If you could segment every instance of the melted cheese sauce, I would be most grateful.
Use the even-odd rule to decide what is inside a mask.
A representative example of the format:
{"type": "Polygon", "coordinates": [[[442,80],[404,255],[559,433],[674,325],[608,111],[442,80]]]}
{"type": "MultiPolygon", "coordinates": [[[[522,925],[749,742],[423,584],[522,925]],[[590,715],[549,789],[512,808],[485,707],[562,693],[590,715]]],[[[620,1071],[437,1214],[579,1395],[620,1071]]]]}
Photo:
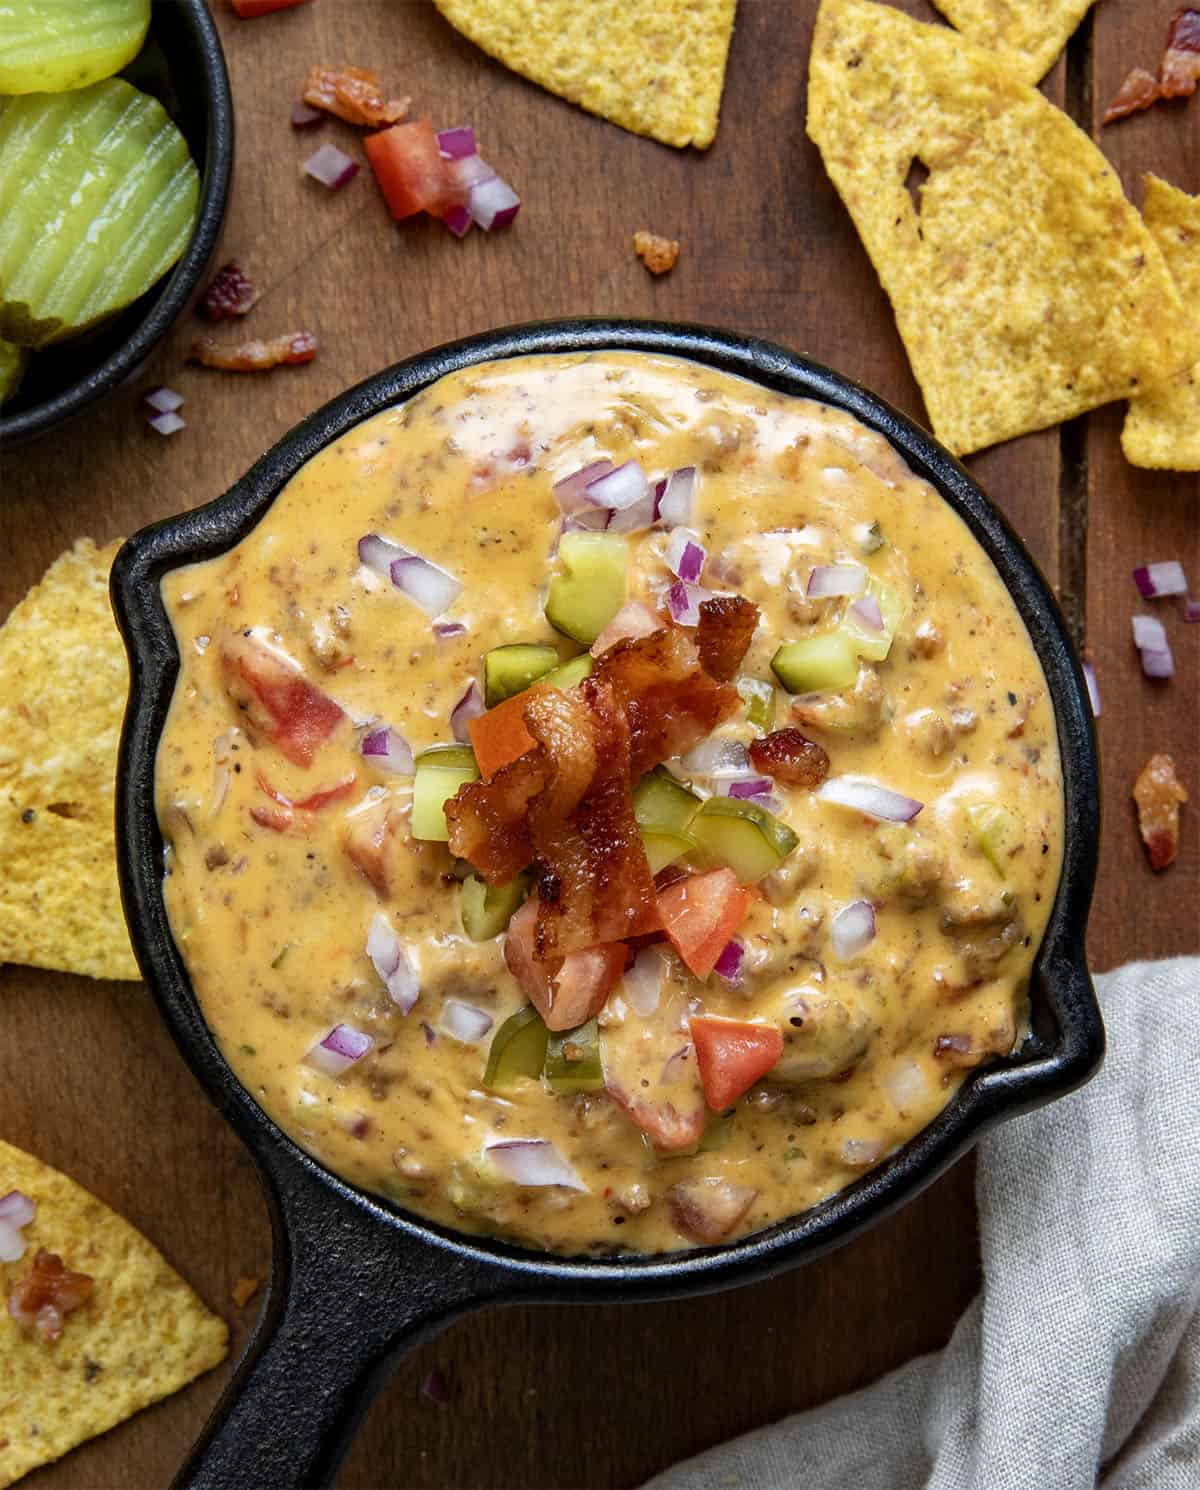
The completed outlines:
{"type": "MultiPolygon", "coordinates": [[[[735,1232],[754,1230],[833,1194],[928,1124],[954,1094],[968,1066],[1012,1050],[1023,1030],[1028,976],[1061,872],[1062,794],[1054,721],[1038,659],[999,577],[960,519],[875,435],[847,414],[671,358],[609,353],[505,360],[448,377],[408,403],[367,420],[304,466],[253,532],[228,554],[168,575],[163,588],[183,662],[158,757],[158,807],[167,842],[166,895],[172,926],[212,1031],[241,1081],[284,1130],[331,1170],[432,1220],[558,1252],[659,1251],[687,1245],[668,1195],[680,1183],[720,1178],[756,1192],[735,1232]],[[561,1097],[532,1079],[505,1097],[481,1086],[491,1035],[524,1001],[495,941],[466,940],[446,846],[406,839],[396,890],[387,905],[344,855],[344,814],[383,789],[404,805],[410,783],[376,774],[357,748],[368,721],[388,720],[416,750],[451,739],[447,717],[491,646],[549,641],[565,660],[579,649],[554,632],[541,613],[559,521],[552,483],[597,458],[636,459],[651,477],[691,464],[700,472],[693,524],[710,556],[703,583],[749,597],[763,617],[741,672],[766,680],[777,645],[837,625],[846,600],[809,601],[803,592],[814,564],[855,561],[900,594],[907,608],[886,661],[863,666],[854,689],[793,700],[777,689],[776,728],[795,723],[830,752],[832,775],[864,774],[927,804],[911,824],[881,823],[798,790],[777,794],[800,845],[768,881],[739,934],[747,946],[742,983],[698,982],[663,944],[664,992],[651,1028],[618,985],[601,1019],[605,1058],[638,1064],[651,1100],[695,1081],[689,1012],[778,1021],[786,1037],[783,1059],[694,1155],[662,1156],[603,1093],[561,1097]],[[225,628],[263,628],[353,720],[302,770],[248,728],[224,689],[215,640],[225,628]],[[444,618],[466,630],[439,640],[423,610],[357,560],[358,537],[381,532],[457,576],[465,588],[444,618]],[[587,1189],[521,1187],[503,1178],[481,1156],[489,1140],[549,1138],[587,1189]],[[384,909],[420,975],[420,1000],[407,1017],[391,1002],[364,950],[369,924],[384,909]],[[270,803],[260,782],[297,799],[354,773],[351,795],[314,813],[305,831],[271,831],[250,815],[270,803]],[[305,1055],[339,1021],[372,1035],[376,1050],[336,1079],[313,1069],[305,1055]],[[834,955],[829,926],[840,908],[865,898],[877,905],[877,937],[845,961],[834,955]],[[996,865],[986,856],[966,810],[977,802],[1006,804],[1021,826],[996,865]],[[492,1033],[471,1045],[438,1031],[446,998],[464,999],[493,1015],[492,1033]],[[865,557],[863,533],[873,523],[885,542],[865,557]]],[[[663,532],[632,534],[629,596],[656,602],[668,582],[663,532]]],[[[741,715],[719,733],[746,742],[758,733],[741,715]]]]}

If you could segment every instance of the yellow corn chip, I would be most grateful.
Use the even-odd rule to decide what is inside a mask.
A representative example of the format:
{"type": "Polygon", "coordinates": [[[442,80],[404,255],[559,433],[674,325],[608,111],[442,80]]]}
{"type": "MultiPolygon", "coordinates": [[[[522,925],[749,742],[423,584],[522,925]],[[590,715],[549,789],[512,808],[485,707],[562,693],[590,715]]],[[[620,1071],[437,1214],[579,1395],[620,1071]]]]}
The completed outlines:
{"type": "Polygon", "coordinates": [[[36,1203],[35,1219],[20,1233],[27,1243],[25,1256],[16,1263],[0,1263],[0,1489],[178,1389],[225,1359],[228,1329],[134,1228],[66,1176],[0,1140],[0,1196],[16,1188],[36,1203]],[[92,1298],[65,1317],[61,1338],[53,1342],[23,1332],[9,1315],[5,1304],[14,1285],[29,1274],[34,1256],[41,1247],[60,1256],[68,1268],[94,1279],[92,1298]]]}
{"type": "Polygon", "coordinates": [[[808,131],[853,219],[896,313],[896,320],[937,436],[956,453],[966,453],[1047,426],[1165,379],[1200,355],[1200,347],[1160,251],[1122,191],[1117,176],[1091,141],[1034,88],[1022,82],[994,55],[941,26],[924,25],[872,0],[822,0],[810,65],[808,131]]]}
{"type": "Polygon", "coordinates": [[[1031,84],[1037,83],[1049,70],[1084,16],[1093,0],[933,0],[936,7],[958,31],[974,42],[995,51],[1014,73],[1031,84]]]}
{"type": "Polygon", "coordinates": [[[631,131],[674,146],[709,147],[715,135],[727,56],[733,29],[736,0],[548,0],[435,0],[438,9],[457,30],[506,66],[560,96],[631,131]]]}
{"type": "MultiPolygon", "coordinates": [[[[1187,471],[1200,470],[1200,363],[1193,364],[1131,402],[1120,437],[1124,454],[1131,464],[1143,467],[1187,471]]],[[[1144,221],[1160,247],[1188,308],[1200,304],[1200,195],[1191,196],[1152,175],[1145,176],[1144,221]]]]}
{"type": "Polygon", "coordinates": [[[108,575],[118,543],[99,549],[85,538],[57,560],[0,627],[0,962],[15,962],[109,978],[138,979],[139,973],[129,944],[116,878],[113,825],[116,755],[128,687],[126,658],[108,599],[108,575]]]}

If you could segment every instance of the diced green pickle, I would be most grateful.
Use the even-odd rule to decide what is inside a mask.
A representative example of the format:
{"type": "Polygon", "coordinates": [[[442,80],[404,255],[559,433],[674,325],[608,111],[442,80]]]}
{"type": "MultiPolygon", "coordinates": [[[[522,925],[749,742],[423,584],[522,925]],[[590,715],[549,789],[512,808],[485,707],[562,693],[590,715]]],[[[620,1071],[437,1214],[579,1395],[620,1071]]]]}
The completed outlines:
{"type": "Polygon", "coordinates": [[[780,646],[772,659],[771,668],[789,693],[796,694],[841,690],[852,685],[858,676],[859,664],[855,643],[841,630],[801,639],[780,646]]]}
{"type": "Polygon", "coordinates": [[[873,578],[869,583],[868,592],[875,596],[884,622],[884,632],[880,634],[864,626],[854,614],[852,608],[848,606],[841,627],[850,639],[857,656],[870,661],[884,661],[888,655],[896,633],[908,609],[901,595],[894,589],[873,578]]]}
{"type": "Polygon", "coordinates": [[[538,1013],[530,1004],[508,1018],[496,1031],[491,1044],[482,1084],[487,1091],[509,1091],[523,1079],[538,1080],[542,1074],[547,1052],[548,1032],[538,1013]]]}
{"type": "Polygon", "coordinates": [[[1008,860],[1023,841],[1025,829],[1023,821],[1015,812],[1003,805],[993,802],[977,802],[967,805],[966,814],[981,852],[1001,877],[1005,879],[1008,860]]]}
{"type": "Polygon", "coordinates": [[[604,1085],[597,1020],[593,1018],[573,1030],[551,1033],[548,1038],[544,1067],[544,1074],[552,1090],[557,1094],[562,1095],[600,1090],[604,1085]]]}
{"type": "Polygon", "coordinates": [[[684,833],[700,806],[701,798],[678,780],[661,765],[641,778],[633,792],[635,816],[640,827],[649,832],[680,835],[684,833]]]}
{"type": "Polygon", "coordinates": [[[479,774],[475,758],[469,747],[457,745],[437,745],[429,748],[416,758],[410,833],[414,838],[431,841],[448,842],[449,831],[444,812],[444,803],[456,794],[462,785],[478,780],[479,774]]]}
{"type": "Polygon", "coordinates": [[[558,667],[558,655],[556,649],[550,646],[533,644],[510,644],[493,649],[485,654],[484,665],[486,707],[491,708],[527,688],[533,682],[558,667]]]}
{"type": "Polygon", "coordinates": [[[472,873],[462,881],[460,905],[462,923],[466,934],[472,941],[481,942],[490,940],[505,930],[512,916],[525,899],[528,888],[528,877],[522,874],[507,885],[494,887],[472,873]]]}
{"type": "Polygon", "coordinates": [[[622,535],[571,531],[561,537],[558,550],[560,570],[551,580],[545,606],[546,617],[557,630],[589,647],[625,602],[628,545],[622,535]]]}
{"type": "Polygon", "coordinates": [[[643,829],[641,834],[644,848],[651,873],[656,875],[664,868],[697,849],[696,840],[688,833],[663,833],[643,829]]]}
{"type": "Polygon", "coordinates": [[[541,681],[562,691],[566,691],[576,686],[592,673],[594,661],[590,653],[585,652],[548,672],[541,681]]]}
{"type": "Polygon", "coordinates": [[[709,1114],[698,1147],[698,1152],[708,1152],[727,1148],[733,1136],[736,1114],[733,1110],[722,1114],[709,1114]]]}
{"type": "Polygon", "coordinates": [[[0,336],[25,346],[41,346],[79,332],[130,304],[147,290],[179,259],[193,231],[199,195],[199,176],[183,138],[158,101],[116,78],[68,93],[35,94],[9,99],[0,116],[0,336]]]}
{"type": "Polygon", "coordinates": [[[776,711],[775,689],[769,682],[747,676],[737,678],[736,686],[738,692],[747,705],[747,716],[751,724],[765,734],[771,732],[774,728],[776,711]]]}
{"type": "Polygon", "coordinates": [[[704,862],[714,867],[723,865],[732,868],[740,884],[752,884],[778,868],[797,845],[798,837],[785,823],[758,805],[744,800],[715,796],[704,803],[691,823],[690,831],[697,843],[698,851],[704,862]]]}
{"type": "Polygon", "coordinates": [[[54,93],[81,88],[119,72],[141,49],[150,21],[151,0],[6,0],[0,7],[0,94],[54,93]]]}
{"type": "Polygon", "coordinates": [[[15,395],[20,384],[27,355],[24,349],[6,341],[0,340],[0,405],[15,395]]]}

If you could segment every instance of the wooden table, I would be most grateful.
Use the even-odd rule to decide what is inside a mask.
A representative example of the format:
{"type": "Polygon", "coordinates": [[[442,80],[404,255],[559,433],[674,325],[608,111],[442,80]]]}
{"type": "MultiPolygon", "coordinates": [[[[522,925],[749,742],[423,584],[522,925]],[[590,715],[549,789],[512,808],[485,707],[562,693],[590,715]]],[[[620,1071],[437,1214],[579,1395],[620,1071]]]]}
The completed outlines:
{"type": "MultiPolygon", "coordinates": [[[[665,149],[588,116],[504,71],[452,32],[425,0],[324,0],[249,24],[218,5],[239,119],[236,183],[223,246],[266,291],[250,322],[256,335],[310,327],[322,343],[314,365],[246,379],[181,365],[195,323],[182,323],[136,384],[43,443],[2,456],[0,605],[7,609],[78,534],[109,538],[217,495],[302,415],[379,367],[429,346],[495,325],[576,313],[640,315],[725,324],[796,347],[862,381],[920,419],[923,410],[884,296],[804,129],[805,75],[815,0],[742,0],[718,139],[706,156],[665,149]],[[439,123],[474,122],[488,156],[525,195],[514,231],[456,241],[435,223],[391,224],[368,175],[335,196],[300,176],[300,164],[323,136],[357,149],[341,125],[295,136],[286,121],[306,68],[316,60],[368,63],[439,123]],[[187,395],[188,431],[165,441],[142,428],[138,392],[162,381],[187,395]],[[629,251],[632,231],[646,227],[680,238],[684,252],[672,275],[653,280],[629,251]]],[[[671,1460],[851,1388],[944,1341],[978,1283],[971,1165],[966,1162],[900,1214],[845,1250],[775,1281],[706,1301],[637,1308],[513,1310],[466,1319],[407,1360],[372,1409],[341,1477],[344,1486],[630,1487],[671,1460]],[[420,1392],[434,1366],[445,1372],[453,1400],[439,1406],[420,1392]]],[[[1104,861],[1090,940],[1094,966],[1199,949],[1200,830],[1193,805],[1178,866],[1156,879],[1137,844],[1128,792],[1137,767],[1152,750],[1171,750],[1194,794],[1200,793],[1200,630],[1169,621],[1181,674],[1170,686],[1143,682],[1129,638],[1134,563],[1178,556],[1200,582],[1199,480],[1131,471],[1119,453],[1120,407],[978,456],[970,466],[1026,538],[1095,656],[1106,708],[1100,727],[1108,801],[1104,861]]],[[[229,1295],[237,1277],[268,1274],[267,1220],[251,1164],[189,1076],[140,985],[106,985],[13,967],[0,971],[0,1133],[81,1179],[149,1235],[233,1326],[235,1354],[251,1328],[258,1302],[239,1312],[229,1295]]],[[[227,1380],[228,1366],[41,1474],[43,1490],[164,1486],[227,1380]]],[[[1088,126],[1133,60],[1155,67],[1172,0],[1104,0],[1049,79],[1046,90],[1088,126]]],[[[1140,172],[1151,168],[1191,192],[1200,189],[1200,99],[1140,116],[1104,132],[1101,142],[1138,201],[1140,172]]]]}

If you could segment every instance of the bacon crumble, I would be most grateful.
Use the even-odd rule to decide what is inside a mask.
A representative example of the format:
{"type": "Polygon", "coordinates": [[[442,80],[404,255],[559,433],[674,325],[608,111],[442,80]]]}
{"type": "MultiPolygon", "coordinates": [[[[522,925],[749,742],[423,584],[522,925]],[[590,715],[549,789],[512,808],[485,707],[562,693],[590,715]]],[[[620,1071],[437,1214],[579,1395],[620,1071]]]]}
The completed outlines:
{"type": "Polygon", "coordinates": [[[826,751],[795,728],[785,728],[770,733],[748,745],[748,752],[751,763],[755,769],[788,785],[814,790],[822,784],[828,775],[830,760],[826,751]]]}
{"type": "Polygon", "coordinates": [[[701,666],[708,675],[720,682],[729,682],[734,678],[750,644],[759,619],[758,609],[751,601],[739,596],[719,596],[701,603],[696,638],[701,666]]]}
{"type": "Polygon", "coordinates": [[[245,316],[253,307],[259,298],[257,290],[238,265],[231,261],[219,269],[197,304],[195,313],[203,319],[213,322],[245,316]]]}
{"type": "Polygon", "coordinates": [[[1174,862],[1177,855],[1180,833],[1180,807],[1189,800],[1189,794],[1177,777],[1173,759],[1169,754],[1157,753],[1146,762],[1135,781],[1132,794],[1137,807],[1140,833],[1146,848],[1151,868],[1157,872],[1174,862]]]}
{"type": "Polygon", "coordinates": [[[191,360],[214,369],[241,372],[267,371],[282,365],[301,365],[312,361],[316,357],[317,341],[313,334],[305,330],[283,334],[267,341],[253,339],[229,348],[223,348],[211,337],[206,336],[194,339],[189,356],[191,360]]]}
{"type": "Polygon", "coordinates": [[[680,242],[643,230],[638,230],[633,237],[634,252],[652,274],[660,275],[670,271],[677,261],[680,250],[680,242]]]}
{"type": "Polygon", "coordinates": [[[363,126],[385,126],[393,124],[407,117],[411,100],[407,97],[396,100],[384,100],[380,76],[373,71],[348,65],[340,68],[317,64],[311,68],[302,96],[304,102],[333,115],[351,124],[363,126]]]}
{"type": "Polygon", "coordinates": [[[67,1269],[60,1256],[42,1248],[36,1254],[30,1273],[13,1286],[8,1301],[8,1311],[20,1329],[27,1335],[37,1334],[48,1343],[56,1342],[62,1334],[66,1315],[83,1305],[93,1294],[94,1281],[90,1276],[67,1269]]]}
{"type": "Polygon", "coordinates": [[[1191,96],[1200,84],[1200,10],[1185,7],[1175,12],[1168,25],[1167,40],[1157,79],[1141,67],[1132,68],[1124,78],[1116,95],[1105,112],[1102,123],[1106,125],[1152,105],[1160,100],[1191,96]]]}
{"type": "Polygon", "coordinates": [[[1128,72],[1102,118],[1102,125],[1108,125],[1135,112],[1147,109],[1162,97],[1158,81],[1142,67],[1135,67],[1128,72]]]}

